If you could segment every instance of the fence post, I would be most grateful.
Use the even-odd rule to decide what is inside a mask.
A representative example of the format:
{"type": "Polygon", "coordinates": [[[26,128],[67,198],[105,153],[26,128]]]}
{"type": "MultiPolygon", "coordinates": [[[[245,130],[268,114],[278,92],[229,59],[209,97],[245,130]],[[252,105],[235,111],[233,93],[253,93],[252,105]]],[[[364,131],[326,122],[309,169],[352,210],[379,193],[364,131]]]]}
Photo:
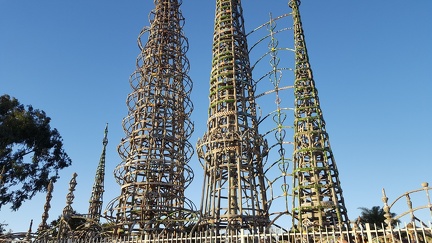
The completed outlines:
{"type": "Polygon", "coordinates": [[[366,229],[366,233],[368,238],[368,242],[372,242],[372,238],[370,225],[369,223],[365,223],[366,229]]]}
{"type": "Polygon", "coordinates": [[[244,229],[240,229],[241,234],[240,235],[241,239],[241,243],[244,243],[244,229]]]}

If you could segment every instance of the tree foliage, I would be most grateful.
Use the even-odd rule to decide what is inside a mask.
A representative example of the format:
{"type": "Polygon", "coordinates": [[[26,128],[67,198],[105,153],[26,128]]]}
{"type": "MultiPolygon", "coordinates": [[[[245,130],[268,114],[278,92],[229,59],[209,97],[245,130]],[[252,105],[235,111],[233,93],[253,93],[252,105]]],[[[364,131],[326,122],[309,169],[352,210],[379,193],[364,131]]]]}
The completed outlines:
{"type": "Polygon", "coordinates": [[[24,107],[18,100],[7,95],[4,95],[0,97],[0,208],[5,205],[11,203],[11,209],[16,210],[21,206],[23,202],[32,198],[37,192],[46,191],[48,184],[50,180],[56,181],[59,177],[58,172],[71,164],[71,160],[64,150],[62,139],[58,131],[50,127],[50,118],[46,116],[45,112],[41,110],[35,109],[31,106],[24,107]]]}
{"type": "Polygon", "coordinates": [[[1,235],[6,231],[5,226],[7,226],[7,224],[1,223],[0,224],[0,235],[1,235]]]}
{"type": "MultiPolygon", "coordinates": [[[[371,209],[363,207],[360,207],[361,213],[359,219],[360,219],[360,223],[364,224],[365,223],[373,224],[378,228],[382,228],[382,226],[386,224],[385,221],[385,213],[384,209],[379,206],[373,206],[371,209]]],[[[392,222],[392,225],[396,225],[400,221],[398,220],[392,222]]],[[[396,216],[396,214],[391,212],[390,213],[390,214],[392,218],[396,216]]]]}
{"type": "MultiPolygon", "coordinates": [[[[74,210],[71,217],[64,219],[62,217],[62,215],[58,216],[58,218],[57,219],[52,221],[49,225],[50,228],[59,230],[57,229],[62,219],[65,220],[65,221],[69,226],[71,230],[76,230],[81,226],[82,226],[87,222],[85,218],[83,217],[77,217],[81,214],[79,214],[74,210]]],[[[55,234],[59,232],[55,231],[54,231],[55,234]]]]}

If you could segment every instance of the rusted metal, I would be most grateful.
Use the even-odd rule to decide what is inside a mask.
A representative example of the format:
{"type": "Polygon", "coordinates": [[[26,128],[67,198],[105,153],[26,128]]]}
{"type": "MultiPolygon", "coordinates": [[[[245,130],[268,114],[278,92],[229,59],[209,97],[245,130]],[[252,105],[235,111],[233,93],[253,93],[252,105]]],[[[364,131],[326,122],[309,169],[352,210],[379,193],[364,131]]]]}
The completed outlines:
{"type": "Polygon", "coordinates": [[[210,104],[207,131],[197,145],[198,154],[204,169],[204,181],[201,205],[201,220],[198,227],[202,230],[208,230],[217,234],[237,232],[241,229],[248,229],[253,232],[262,231],[269,223],[269,217],[263,167],[263,158],[266,152],[265,140],[258,132],[255,97],[242,12],[241,0],[217,0],[214,27],[212,67],[210,81],[210,104]]]}
{"type": "Polygon", "coordinates": [[[155,7],[150,16],[150,27],[144,28],[139,37],[138,41],[141,52],[137,59],[137,70],[131,75],[130,82],[132,90],[127,99],[128,115],[123,121],[123,128],[126,135],[118,147],[119,153],[123,161],[115,170],[116,181],[121,185],[121,195],[110,203],[107,208],[109,215],[114,221],[116,235],[131,235],[168,232],[180,232],[190,227],[196,217],[196,210],[193,204],[184,194],[186,188],[193,179],[192,169],[187,165],[193,153],[193,148],[188,141],[193,130],[193,125],[189,118],[191,114],[193,107],[189,97],[192,87],[192,82],[187,74],[189,70],[189,62],[185,55],[188,48],[187,40],[183,33],[184,19],[180,10],[181,1],[175,0],[154,0],[155,7]],[[149,35],[146,44],[142,39],[145,33],[149,35]]]}
{"type": "Polygon", "coordinates": [[[325,127],[325,123],[319,101],[318,94],[313,77],[306,46],[305,39],[299,10],[300,0],[290,0],[289,5],[292,9],[292,14],[294,23],[295,68],[294,97],[295,95],[294,126],[293,178],[293,225],[296,225],[300,231],[305,227],[342,227],[348,225],[349,222],[339,179],[339,174],[329,142],[329,137],[325,127]]]}

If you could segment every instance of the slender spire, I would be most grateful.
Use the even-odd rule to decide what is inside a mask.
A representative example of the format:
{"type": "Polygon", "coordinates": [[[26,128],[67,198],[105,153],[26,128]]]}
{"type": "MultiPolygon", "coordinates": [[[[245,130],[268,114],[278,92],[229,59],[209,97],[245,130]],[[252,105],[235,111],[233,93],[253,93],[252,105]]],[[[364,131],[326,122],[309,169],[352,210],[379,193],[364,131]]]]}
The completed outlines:
{"type": "Polygon", "coordinates": [[[323,227],[348,225],[348,218],[336,165],[330,145],[329,138],[325,127],[325,123],[319,101],[318,94],[313,77],[306,46],[304,33],[299,11],[300,0],[290,0],[289,5],[292,9],[292,14],[294,22],[295,68],[295,81],[294,86],[295,104],[294,119],[293,188],[293,225],[297,225],[301,231],[303,226],[316,226],[323,227]]]}
{"type": "Polygon", "coordinates": [[[126,136],[118,147],[119,153],[123,161],[115,170],[115,176],[121,187],[121,195],[107,207],[111,212],[115,211],[115,217],[117,228],[117,234],[123,234],[127,235],[168,232],[180,232],[190,225],[190,220],[195,212],[193,203],[184,196],[185,188],[192,182],[193,174],[191,168],[187,165],[193,152],[193,148],[188,141],[193,130],[193,125],[189,118],[192,111],[192,104],[189,98],[192,86],[192,82],[187,74],[189,69],[189,62],[185,55],[188,48],[187,40],[183,33],[184,18],[180,10],[181,1],[175,0],[154,0],[155,7],[150,16],[150,27],[143,30],[138,40],[141,52],[137,59],[137,69],[132,75],[130,81],[133,91],[127,97],[128,115],[123,121],[123,125],[126,136]],[[143,34],[148,34],[148,39],[146,43],[142,42],[141,38],[143,34]]]}
{"type": "Polygon", "coordinates": [[[66,219],[67,220],[72,216],[73,212],[72,204],[75,197],[73,192],[75,191],[75,188],[77,184],[76,180],[77,174],[78,173],[73,173],[72,177],[69,183],[69,191],[66,197],[66,205],[63,211],[62,217],[66,219]]]}
{"type": "Polygon", "coordinates": [[[31,219],[30,223],[29,228],[26,235],[25,240],[29,242],[31,241],[32,233],[33,219],[31,219]]]}
{"type": "Polygon", "coordinates": [[[217,232],[236,232],[242,229],[248,229],[254,232],[262,231],[269,222],[262,161],[264,141],[257,128],[256,105],[251,71],[242,9],[240,0],[217,0],[215,18],[213,44],[213,56],[210,83],[210,99],[209,116],[207,124],[207,131],[197,145],[198,154],[203,164],[204,170],[204,185],[201,206],[202,220],[199,227],[217,232]]]}
{"type": "Polygon", "coordinates": [[[108,137],[107,139],[108,131],[108,124],[106,124],[103,141],[102,139],[103,148],[99,163],[97,169],[95,179],[91,196],[89,203],[88,217],[98,223],[100,219],[102,209],[103,199],[104,187],[105,165],[106,148],[108,143],[108,137]]]}
{"type": "Polygon", "coordinates": [[[65,237],[71,230],[71,228],[69,224],[70,220],[73,215],[74,211],[72,207],[73,201],[75,197],[73,192],[75,191],[75,188],[77,184],[76,180],[77,174],[78,173],[73,173],[72,177],[69,183],[69,191],[66,197],[66,205],[63,210],[63,212],[58,225],[58,229],[57,238],[60,239],[61,237],[65,237]]]}
{"type": "Polygon", "coordinates": [[[39,226],[37,231],[40,233],[47,229],[48,227],[47,220],[49,217],[49,210],[51,207],[50,203],[52,198],[53,187],[53,183],[51,179],[50,181],[47,189],[46,201],[44,207],[44,212],[42,215],[42,220],[39,226]]]}

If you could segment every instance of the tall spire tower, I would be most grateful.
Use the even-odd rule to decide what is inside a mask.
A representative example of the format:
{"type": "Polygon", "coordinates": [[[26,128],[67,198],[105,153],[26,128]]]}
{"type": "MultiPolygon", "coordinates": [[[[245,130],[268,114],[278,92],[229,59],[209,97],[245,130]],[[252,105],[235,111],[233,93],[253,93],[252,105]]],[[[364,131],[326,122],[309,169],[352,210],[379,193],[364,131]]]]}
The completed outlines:
{"type": "Polygon", "coordinates": [[[121,186],[121,195],[108,207],[115,211],[116,234],[137,235],[155,233],[181,231],[191,223],[189,219],[195,214],[193,203],[184,196],[185,188],[189,185],[193,178],[192,170],[187,164],[193,152],[193,148],[188,141],[193,130],[193,125],[189,118],[193,108],[189,97],[192,86],[192,82],[187,74],[189,69],[189,63],[185,54],[188,48],[187,41],[182,31],[184,19],[180,11],[181,0],[154,0],[155,8],[150,15],[150,27],[143,30],[138,39],[141,52],[137,59],[137,70],[131,75],[130,82],[132,90],[127,99],[128,116],[123,119],[123,126],[126,136],[119,145],[118,150],[123,161],[115,170],[116,179],[121,186]],[[144,44],[141,39],[144,34],[148,34],[148,40],[144,44]]]}
{"type": "Polygon", "coordinates": [[[99,223],[102,209],[103,199],[104,187],[105,165],[106,147],[108,143],[108,137],[107,139],[108,131],[108,123],[105,128],[104,137],[102,142],[103,144],[103,148],[99,163],[97,169],[94,183],[91,196],[89,203],[88,217],[97,223],[99,223]]]}
{"type": "Polygon", "coordinates": [[[210,83],[210,99],[209,116],[207,124],[207,131],[198,143],[198,153],[204,168],[204,185],[201,206],[201,217],[200,228],[214,230],[219,233],[228,232],[235,232],[241,229],[248,229],[254,232],[263,230],[269,223],[269,219],[262,161],[265,151],[265,142],[258,132],[254,92],[242,9],[240,0],[216,0],[216,7],[213,44],[213,56],[210,83]]]}
{"type": "Polygon", "coordinates": [[[343,226],[348,225],[348,218],[338,174],[338,170],[335,163],[319,102],[318,94],[313,77],[306,46],[304,33],[299,11],[300,0],[290,0],[289,5],[292,9],[292,13],[294,24],[295,68],[294,94],[295,98],[294,123],[293,182],[293,225],[297,225],[300,231],[305,226],[327,227],[334,226],[343,226]]]}

